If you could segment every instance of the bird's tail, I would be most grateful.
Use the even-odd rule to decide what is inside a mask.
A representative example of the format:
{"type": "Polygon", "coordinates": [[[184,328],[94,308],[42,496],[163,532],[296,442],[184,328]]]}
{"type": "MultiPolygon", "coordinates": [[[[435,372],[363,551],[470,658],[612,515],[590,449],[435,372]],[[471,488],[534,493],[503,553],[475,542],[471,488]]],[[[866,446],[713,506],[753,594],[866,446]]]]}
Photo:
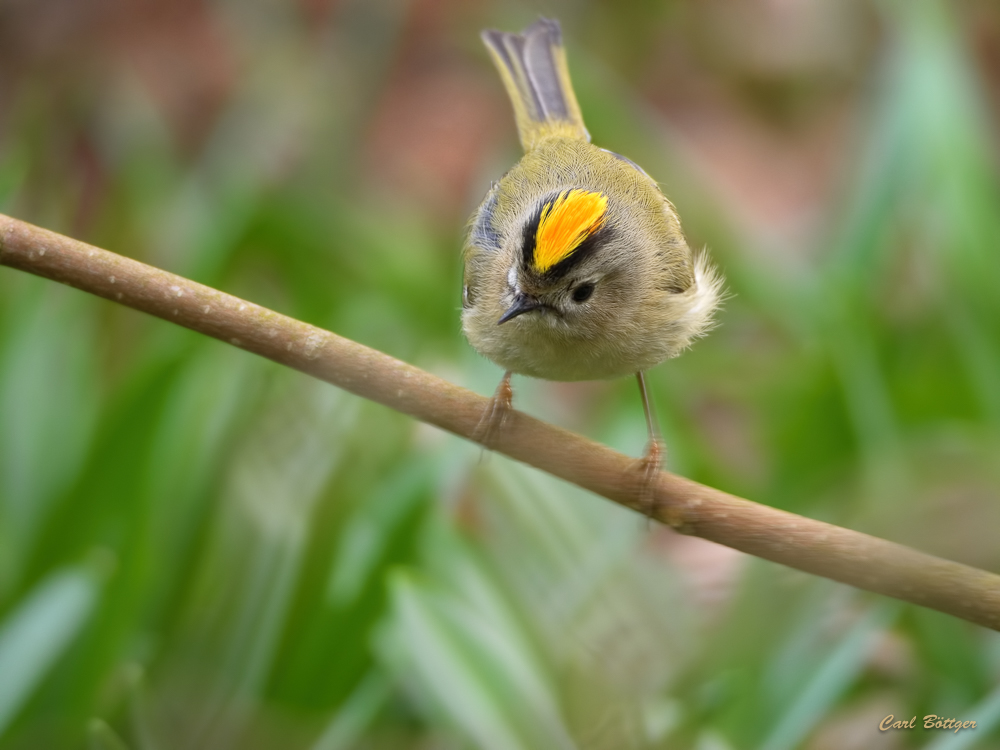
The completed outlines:
{"type": "Polygon", "coordinates": [[[529,151],[545,138],[559,136],[590,140],[570,80],[559,22],[548,19],[541,19],[519,34],[487,30],[482,33],[482,37],[497,67],[513,105],[520,139],[525,151],[529,151]]]}

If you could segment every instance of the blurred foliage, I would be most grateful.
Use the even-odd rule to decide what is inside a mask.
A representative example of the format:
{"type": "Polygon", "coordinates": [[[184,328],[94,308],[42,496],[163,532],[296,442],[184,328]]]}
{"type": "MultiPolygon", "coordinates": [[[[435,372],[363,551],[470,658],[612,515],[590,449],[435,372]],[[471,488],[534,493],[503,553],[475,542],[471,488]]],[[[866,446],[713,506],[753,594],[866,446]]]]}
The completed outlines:
{"type": "MultiPolygon", "coordinates": [[[[501,374],[462,341],[458,322],[461,228],[489,183],[518,156],[511,114],[476,34],[481,27],[522,28],[540,12],[563,19],[573,75],[594,140],[641,162],[677,204],[693,245],[709,245],[732,291],[717,332],[652,375],[671,468],[723,489],[995,571],[1000,569],[1000,352],[999,7],[991,0],[858,0],[486,3],[385,0],[135,3],[100,0],[16,1],[0,5],[0,210],[279,309],[488,393],[501,374]]],[[[952,618],[868,595],[647,525],[633,514],[407,419],[219,343],[39,279],[0,270],[0,745],[4,748],[698,748],[955,748],[1000,746],[1000,637],[952,618]],[[975,731],[877,731],[886,715],[975,719],[975,731]]],[[[570,385],[516,381],[520,407],[638,455],[644,443],[642,412],[632,381],[570,385]]]]}

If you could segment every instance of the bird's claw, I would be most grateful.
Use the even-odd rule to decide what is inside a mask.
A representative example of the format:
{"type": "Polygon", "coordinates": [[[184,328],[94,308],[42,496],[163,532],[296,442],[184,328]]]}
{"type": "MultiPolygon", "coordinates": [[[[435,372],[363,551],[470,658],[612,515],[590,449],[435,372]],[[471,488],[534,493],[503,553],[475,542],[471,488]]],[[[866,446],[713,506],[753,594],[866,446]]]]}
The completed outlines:
{"type": "Polygon", "coordinates": [[[644,456],[636,462],[635,470],[638,476],[639,485],[638,492],[638,504],[637,509],[649,519],[653,519],[656,510],[655,485],[663,464],[664,448],[659,439],[652,439],[648,445],[644,456]]]}
{"type": "Polygon", "coordinates": [[[513,393],[510,383],[510,373],[507,373],[501,381],[494,394],[489,400],[471,437],[486,450],[492,450],[496,444],[501,431],[513,409],[512,405],[513,393]]]}

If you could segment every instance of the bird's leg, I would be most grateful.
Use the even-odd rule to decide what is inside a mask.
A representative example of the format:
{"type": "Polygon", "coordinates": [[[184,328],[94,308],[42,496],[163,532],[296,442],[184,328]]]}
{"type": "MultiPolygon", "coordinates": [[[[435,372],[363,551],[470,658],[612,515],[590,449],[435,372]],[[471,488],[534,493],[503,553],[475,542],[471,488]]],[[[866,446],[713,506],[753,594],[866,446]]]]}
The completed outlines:
{"type": "Polygon", "coordinates": [[[488,450],[493,448],[497,438],[512,409],[513,392],[510,382],[512,371],[506,371],[494,394],[490,399],[473,434],[473,439],[488,450]]]}
{"type": "Polygon", "coordinates": [[[638,467],[641,482],[639,494],[639,510],[651,519],[655,508],[655,499],[653,490],[657,476],[662,468],[664,446],[658,435],[643,372],[638,372],[636,376],[643,404],[649,439],[644,457],[640,459],[638,467]]]}

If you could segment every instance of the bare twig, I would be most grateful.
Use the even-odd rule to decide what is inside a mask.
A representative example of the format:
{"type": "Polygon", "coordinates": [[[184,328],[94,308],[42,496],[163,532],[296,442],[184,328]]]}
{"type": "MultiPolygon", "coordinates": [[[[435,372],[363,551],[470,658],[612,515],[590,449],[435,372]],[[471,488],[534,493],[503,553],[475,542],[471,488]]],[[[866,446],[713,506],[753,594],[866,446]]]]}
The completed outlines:
{"type": "MultiPolygon", "coordinates": [[[[487,399],[412,366],[342,337],[172,274],[0,214],[0,263],[69,285],[178,324],[286,365],[471,440],[487,399]]],[[[681,532],[697,536],[788,566],[950,614],[1000,631],[1000,576],[930,555],[885,540],[748,501],[665,472],[656,480],[654,517],[681,532]]],[[[574,434],[514,411],[497,438],[495,450],[631,508],[639,508],[641,483],[634,481],[635,460],[574,434]]]]}

